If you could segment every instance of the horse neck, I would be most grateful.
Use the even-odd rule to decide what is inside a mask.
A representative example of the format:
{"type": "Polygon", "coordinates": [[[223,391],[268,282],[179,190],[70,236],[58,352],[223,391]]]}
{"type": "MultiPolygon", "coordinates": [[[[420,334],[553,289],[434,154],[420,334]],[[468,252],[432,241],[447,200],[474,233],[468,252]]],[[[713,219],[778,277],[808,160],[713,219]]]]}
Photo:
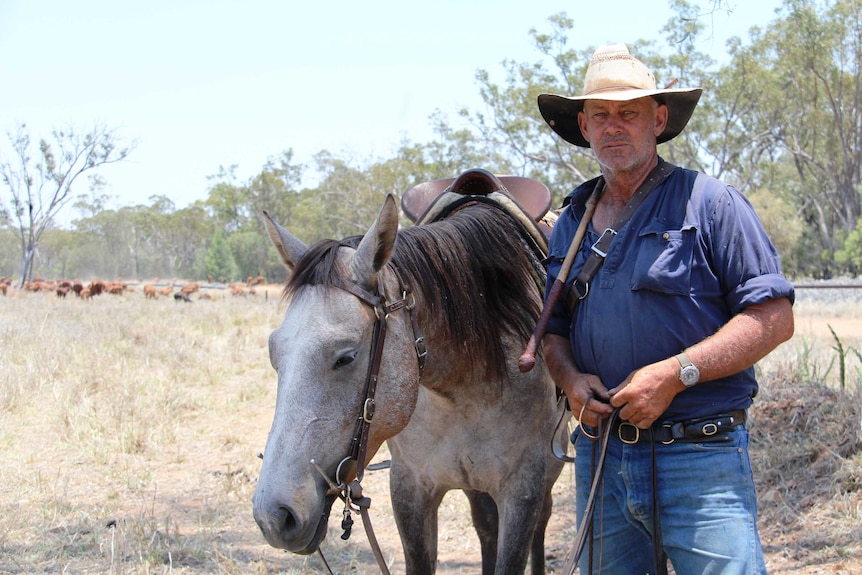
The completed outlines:
{"type": "MultiPolygon", "coordinates": [[[[425,300],[421,289],[414,288],[420,280],[416,278],[399,278],[395,281],[387,281],[387,292],[400,295],[403,289],[410,290],[415,300],[414,317],[418,332],[412,332],[411,336],[423,338],[428,352],[420,380],[420,385],[429,390],[450,397],[475,394],[483,396],[501,382],[489,382],[484,374],[481,361],[474,361],[457,344],[458,338],[452,333],[444,313],[435,313],[430,303],[425,300]]],[[[412,323],[410,319],[405,316],[405,321],[412,323]]]]}

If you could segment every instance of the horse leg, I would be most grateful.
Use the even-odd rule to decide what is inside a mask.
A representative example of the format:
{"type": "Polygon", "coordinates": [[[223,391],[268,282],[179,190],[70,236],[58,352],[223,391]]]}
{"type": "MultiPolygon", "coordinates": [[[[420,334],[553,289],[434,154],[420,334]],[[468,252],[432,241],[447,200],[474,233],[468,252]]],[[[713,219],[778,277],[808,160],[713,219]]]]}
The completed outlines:
{"type": "Polygon", "coordinates": [[[531,473],[527,473],[517,478],[512,478],[513,482],[505,494],[497,496],[499,517],[499,538],[497,546],[497,556],[496,575],[523,574],[531,548],[537,562],[544,562],[543,538],[538,542],[542,548],[534,544],[540,516],[546,512],[545,491],[545,462],[534,461],[524,461],[524,469],[531,469],[531,473]]]}
{"type": "Polygon", "coordinates": [[[422,485],[406,470],[399,470],[393,457],[390,473],[390,495],[395,521],[401,539],[404,555],[406,575],[433,575],[436,569],[437,559],[438,510],[446,490],[441,491],[432,486],[422,485]]]}
{"type": "Polygon", "coordinates": [[[499,527],[499,516],[496,503],[488,493],[470,490],[464,490],[471,507],[472,522],[479,538],[482,561],[482,575],[493,575],[496,567],[497,546],[499,527]]]}
{"type": "Polygon", "coordinates": [[[531,575],[545,575],[545,532],[552,513],[553,500],[550,488],[545,494],[542,510],[540,514],[535,528],[533,534],[531,546],[531,575]]]}

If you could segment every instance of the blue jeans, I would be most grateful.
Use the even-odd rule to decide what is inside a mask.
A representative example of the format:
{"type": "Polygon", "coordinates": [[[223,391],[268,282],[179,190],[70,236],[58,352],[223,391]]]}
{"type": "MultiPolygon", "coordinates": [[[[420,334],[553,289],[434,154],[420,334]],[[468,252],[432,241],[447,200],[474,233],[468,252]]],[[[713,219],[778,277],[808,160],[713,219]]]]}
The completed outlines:
{"type": "MultiPolygon", "coordinates": [[[[657,488],[661,533],[664,550],[678,575],[738,575],[767,574],[756,525],[757,507],[754,483],[748,453],[748,433],[741,424],[728,434],[731,439],[725,442],[655,444],[657,488]]],[[[593,573],[626,575],[655,574],[652,521],[653,489],[651,450],[649,440],[628,446],[614,436],[609,442],[605,463],[604,475],[594,512],[593,573]]],[[[576,459],[577,515],[580,526],[590,488],[592,447],[599,444],[577,430],[575,434],[576,459]]],[[[581,574],[589,573],[589,539],[579,565],[581,574]]]]}

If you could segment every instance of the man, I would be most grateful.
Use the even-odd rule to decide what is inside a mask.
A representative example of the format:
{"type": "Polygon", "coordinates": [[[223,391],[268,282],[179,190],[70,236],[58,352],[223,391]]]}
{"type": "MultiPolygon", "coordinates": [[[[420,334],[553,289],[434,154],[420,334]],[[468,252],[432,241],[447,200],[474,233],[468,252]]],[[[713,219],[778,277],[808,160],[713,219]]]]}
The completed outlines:
{"type": "Polygon", "coordinates": [[[566,281],[568,296],[557,301],[542,344],[547,365],[582,426],[575,433],[578,518],[582,521],[598,451],[595,439],[602,422],[613,422],[593,524],[592,547],[581,556],[580,572],[625,575],[666,572],[665,553],[678,575],[766,573],[756,525],[756,501],[744,419],[757,389],[753,365],[793,334],[793,286],[781,275],[778,255],[748,201],[736,189],[703,174],[669,165],[658,156],[657,145],[681,133],[700,98],[701,89],[657,89],[653,74],[622,43],[597,49],[587,70],[582,97],[540,94],[537,106],[556,134],[574,145],[593,148],[602,176],[581,185],[568,196],[550,239],[548,287],[554,284],[581,220],[588,217],[586,203],[594,189],[602,191],[566,281]],[[616,220],[642,184],[638,205],[625,223],[616,220]],[[591,257],[601,264],[591,278],[575,279],[591,257]]]}

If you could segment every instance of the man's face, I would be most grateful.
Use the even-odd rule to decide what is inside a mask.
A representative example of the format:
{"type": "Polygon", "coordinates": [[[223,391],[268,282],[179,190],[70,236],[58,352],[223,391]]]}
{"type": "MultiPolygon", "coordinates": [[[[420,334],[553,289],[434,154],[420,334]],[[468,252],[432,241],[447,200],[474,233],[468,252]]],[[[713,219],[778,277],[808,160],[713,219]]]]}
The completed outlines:
{"type": "Polygon", "coordinates": [[[590,144],[600,164],[612,170],[629,170],[651,159],[656,153],[656,139],[664,130],[667,120],[667,108],[651,97],[645,97],[634,100],[620,102],[604,100],[586,100],[583,111],[579,115],[579,125],[584,136],[590,144]]]}

